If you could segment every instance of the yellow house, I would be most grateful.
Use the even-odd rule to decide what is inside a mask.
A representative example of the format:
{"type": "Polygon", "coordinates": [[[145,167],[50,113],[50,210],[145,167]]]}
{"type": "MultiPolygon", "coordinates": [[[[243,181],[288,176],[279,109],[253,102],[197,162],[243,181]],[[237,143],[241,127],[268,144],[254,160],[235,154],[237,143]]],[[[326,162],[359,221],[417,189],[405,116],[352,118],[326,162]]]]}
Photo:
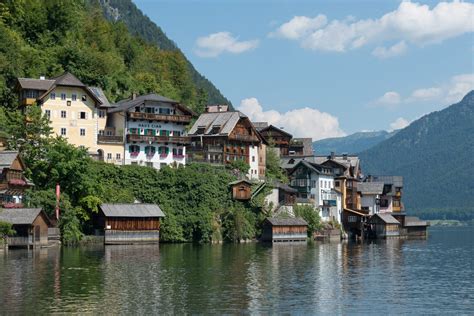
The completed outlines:
{"type": "Polygon", "coordinates": [[[40,77],[40,79],[24,78],[18,78],[17,90],[19,91],[19,101],[22,106],[28,106],[36,103],[41,107],[42,111],[50,120],[50,124],[54,133],[67,139],[70,144],[87,148],[90,154],[95,155],[100,154],[98,143],[98,136],[101,131],[105,131],[107,119],[107,108],[111,106],[100,88],[89,88],[76,77],[70,73],[67,72],[57,78],[47,79],[40,77]]]}

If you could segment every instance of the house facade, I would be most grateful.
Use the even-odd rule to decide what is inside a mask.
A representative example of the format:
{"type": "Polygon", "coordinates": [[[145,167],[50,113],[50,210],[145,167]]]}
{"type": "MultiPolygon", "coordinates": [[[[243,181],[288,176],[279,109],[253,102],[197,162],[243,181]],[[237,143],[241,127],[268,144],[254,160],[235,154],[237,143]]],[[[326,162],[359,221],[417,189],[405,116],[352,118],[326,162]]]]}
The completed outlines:
{"type": "Polygon", "coordinates": [[[0,207],[9,208],[16,208],[23,207],[23,202],[25,191],[34,185],[24,175],[25,168],[26,168],[18,152],[14,151],[0,151],[0,207]]]}
{"type": "Polygon", "coordinates": [[[265,141],[270,145],[275,147],[279,149],[278,152],[280,156],[285,156],[289,155],[289,149],[292,136],[291,134],[287,132],[280,128],[278,128],[272,125],[265,126],[261,121],[256,125],[260,127],[258,131],[265,141]]]}
{"type": "Polygon", "coordinates": [[[258,179],[263,177],[261,165],[265,164],[265,157],[259,157],[259,153],[263,150],[261,137],[252,124],[247,116],[238,111],[222,111],[220,112],[209,112],[201,114],[190,130],[188,134],[191,138],[191,145],[188,150],[189,159],[194,162],[201,162],[220,165],[224,165],[239,160],[247,163],[250,167],[249,171],[247,175],[250,179],[258,179]]]}
{"type": "Polygon", "coordinates": [[[49,219],[42,209],[38,208],[17,208],[13,209],[0,209],[0,221],[10,223],[16,234],[7,238],[7,243],[9,247],[15,247],[44,246],[48,245],[48,229],[51,225],[49,219]]]}

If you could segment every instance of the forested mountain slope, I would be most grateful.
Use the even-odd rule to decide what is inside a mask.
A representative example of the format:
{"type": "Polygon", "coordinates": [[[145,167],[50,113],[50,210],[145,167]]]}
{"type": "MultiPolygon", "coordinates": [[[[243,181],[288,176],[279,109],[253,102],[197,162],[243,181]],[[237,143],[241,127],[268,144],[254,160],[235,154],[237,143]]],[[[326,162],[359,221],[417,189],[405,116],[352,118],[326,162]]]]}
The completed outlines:
{"type": "MultiPolygon", "coordinates": [[[[157,46],[162,50],[178,52],[182,54],[176,44],[165,35],[161,28],[152,21],[130,0],[99,0],[104,12],[105,17],[112,21],[123,21],[127,26],[130,32],[135,35],[139,36],[148,42],[157,46]]],[[[187,63],[191,77],[196,87],[205,91],[208,97],[208,103],[213,104],[227,104],[231,105],[231,102],[223,96],[219,90],[209,80],[199,73],[189,61],[184,57],[187,63]]],[[[98,0],[89,0],[93,2],[98,0]]]]}
{"type": "Polygon", "coordinates": [[[408,212],[416,212],[427,218],[439,218],[470,219],[474,218],[474,91],[471,91],[458,103],[441,110],[424,116],[400,131],[389,139],[361,153],[362,166],[365,174],[391,174],[404,176],[404,201],[408,212]]]}
{"type": "Polygon", "coordinates": [[[355,154],[370,148],[383,141],[395,135],[397,131],[390,132],[384,131],[377,131],[373,132],[358,132],[344,137],[328,138],[313,142],[313,148],[317,155],[328,155],[332,152],[340,154],[342,153],[355,154]]]}

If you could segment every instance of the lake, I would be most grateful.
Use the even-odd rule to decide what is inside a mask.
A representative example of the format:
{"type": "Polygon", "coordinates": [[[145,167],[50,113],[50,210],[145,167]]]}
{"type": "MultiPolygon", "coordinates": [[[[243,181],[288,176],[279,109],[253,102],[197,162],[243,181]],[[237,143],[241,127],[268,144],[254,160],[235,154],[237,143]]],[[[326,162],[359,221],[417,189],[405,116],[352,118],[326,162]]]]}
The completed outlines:
{"type": "Polygon", "coordinates": [[[257,243],[214,245],[170,244],[139,246],[96,246],[76,248],[50,248],[33,251],[13,250],[0,254],[0,314],[76,313],[129,314],[234,314],[238,313],[257,314],[292,313],[300,314],[474,314],[474,274],[473,270],[474,252],[474,227],[430,228],[429,238],[422,240],[404,240],[398,239],[364,243],[346,242],[303,244],[261,244],[257,243]]]}

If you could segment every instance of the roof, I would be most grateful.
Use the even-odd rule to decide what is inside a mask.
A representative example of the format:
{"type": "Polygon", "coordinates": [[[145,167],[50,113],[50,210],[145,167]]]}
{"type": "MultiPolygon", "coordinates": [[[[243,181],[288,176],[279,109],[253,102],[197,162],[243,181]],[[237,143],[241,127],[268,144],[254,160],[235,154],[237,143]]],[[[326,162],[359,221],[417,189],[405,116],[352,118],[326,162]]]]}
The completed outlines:
{"type": "Polygon", "coordinates": [[[401,176],[380,175],[379,175],[371,175],[367,177],[371,179],[371,181],[380,182],[382,182],[386,184],[391,184],[395,186],[393,187],[403,187],[403,177],[401,176]]]}
{"type": "Polygon", "coordinates": [[[230,111],[226,112],[219,112],[205,113],[201,114],[197,120],[191,128],[188,135],[204,135],[225,136],[229,135],[233,130],[241,118],[247,118],[247,116],[241,112],[237,111],[230,111]],[[213,127],[219,127],[219,131],[211,134],[213,127]],[[204,128],[204,132],[197,134],[199,128],[204,128]]]}
{"type": "Polygon", "coordinates": [[[383,193],[384,183],[382,182],[362,182],[357,184],[357,191],[362,193],[363,194],[381,194],[383,193]]]}
{"type": "Polygon", "coordinates": [[[263,129],[267,127],[268,127],[268,122],[252,122],[252,123],[256,129],[256,130],[260,132],[263,129]]]}
{"type": "Polygon", "coordinates": [[[18,82],[21,88],[24,89],[47,91],[54,83],[56,81],[48,79],[43,79],[23,78],[18,78],[18,82]]]}
{"type": "Polygon", "coordinates": [[[373,217],[376,216],[378,217],[387,224],[395,224],[399,225],[401,223],[390,214],[386,213],[379,213],[374,215],[373,216],[373,217]]]}
{"type": "Polygon", "coordinates": [[[129,98],[121,100],[114,104],[114,108],[109,110],[110,113],[127,111],[130,109],[140,105],[148,101],[152,101],[156,102],[173,104],[179,108],[184,112],[188,112],[191,116],[196,114],[190,109],[183,105],[179,104],[179,102],[168,98],[164,96],[153,93],[149,94],[143,95],[138,96],[133,99],[129,98]]]}
{"type": "Polygon", "coordinates": [[[54,85],[67,86],[81,87],[85,87],[87,86],[83,83],[75,76],[69,72],[66,72],[61,75],[51,79],[54,79],[54,85]]]}
{"type": "Polygon", "coordinates": [[[0,151],[0,172],[5,168],[9,168],[13,163],[18,156],[19,153],[16,151],[0,151]]]}
{"type": "Polygon", "coordinates": [[[165,215],[162,211],[158,205],[154,204],[130,203],[128,204],[101,204],[100,208],[106,217],[165,217],[165,215]]]}
{"type": "Polygon", "coordinates": [[[306,226],[308,225],[306,221],[301,218],[267,218],[267,221],[271,223],[274,226],[306,226]]]}
{"type": "Polygon", "coordinates": [[[317,174],[332,175],[332,168],[327,167],[319,165],[315,163],[310,162],[305,160],[300,160],[293,168],[289,173],[290,175],[297,169],[299,165],[303,165],[304,166],[312,171],[316,172],[317,174]],[[330,171],[329,173],[323,173],[323,168],[331,170],[330,171]]]}
{"type": "Polygon", "coordinates": [[[260,133],[264,133],[264,132],[272,129],[275,130],[280,133],[284,134],[292,139],[293,135],[287,132],[282,129],[276,127],[272,125],[270,125],[260,130],[260,133]]]}
{"type": "Polygon", "coordinates": [[[251,185],[253,184],[249,181],[245,179],[241,179],[243,180],[238,180],[230,182],[229,185],[232,186],[243,182],[249,185],[251,185]]]}
{"type": "Polygon", "coordinates": [[[0,209],[0,221],[4,221],[13,225],[31,225],[41,212],[41,208],[12,208],[10,209],[0,209]]]}
{"type": "Polygon", "coordinates": [[[312,138],[293,138],[290,144],[290,147],[296,145],[300,143],[303,147],[303,154],[304,156],[313,154],[312,142],[312,138]]]}
{"type": "Polygon", "coordinates": [[[421,220],[417,217],[406,216],[405,219],[405,227],[424,226],[428,226],[431,224],[427,221],[421,220]]]}
{"type": "Polygon", "coordinates": [[[293,193],[297,193],[298,191],[298,190],[293,188],[286,184],[279,182],[277,182],[274,186],[286,192],[293,193]]]}
{"type": "Polygon", "coordinates": [[[106,107],[111,107],[111,105],[108,100],[103,90],[99,87],[90,87],[89,89],[93,92],[96,97],[99,98],[102,103],[101,106],[106,107]]]}

